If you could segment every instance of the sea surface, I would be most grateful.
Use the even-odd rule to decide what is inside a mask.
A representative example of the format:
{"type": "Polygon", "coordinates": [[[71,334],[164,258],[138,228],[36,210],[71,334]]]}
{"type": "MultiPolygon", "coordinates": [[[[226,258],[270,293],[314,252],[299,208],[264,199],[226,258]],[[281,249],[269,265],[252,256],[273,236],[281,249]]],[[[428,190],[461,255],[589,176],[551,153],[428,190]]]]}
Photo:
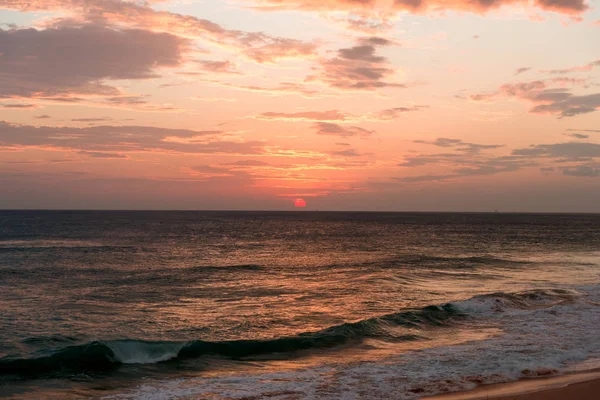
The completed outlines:
{"type": "Polygon", "coordinates": [[[463,390],[484,384],[591,369],[600,366],[600,215],[413,213],[236,212],[0,211],[0,397],[21,399],[414,399],[437,393],[463,390]]]}

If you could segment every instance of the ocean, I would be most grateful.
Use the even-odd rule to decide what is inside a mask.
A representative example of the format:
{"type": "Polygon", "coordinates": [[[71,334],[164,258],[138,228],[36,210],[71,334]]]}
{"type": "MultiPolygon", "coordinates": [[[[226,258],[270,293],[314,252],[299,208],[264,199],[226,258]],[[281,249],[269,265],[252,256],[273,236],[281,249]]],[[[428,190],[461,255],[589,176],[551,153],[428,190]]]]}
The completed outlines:
{"type": "Polygon", "coordinates": [[[433,394],[470,389],[479,385],[586,370],[600,366],[600,215],[435,213],[99,211],[0,211],[0,397],[25,399],[414,399],[433,394]]]}

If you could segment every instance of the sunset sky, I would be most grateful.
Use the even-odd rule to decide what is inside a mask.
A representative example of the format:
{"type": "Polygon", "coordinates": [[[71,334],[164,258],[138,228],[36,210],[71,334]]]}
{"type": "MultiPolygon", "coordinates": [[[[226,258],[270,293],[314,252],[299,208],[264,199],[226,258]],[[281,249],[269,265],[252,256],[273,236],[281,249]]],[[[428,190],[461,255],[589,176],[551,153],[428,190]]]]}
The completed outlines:
{"type": "Polygon", "coordinates": [[[306,203],[305,210],[458,211],[545,211],[600,212],[600,2],[580,0],[148,0],[0,0],[0,208],[167,209],[222,209],[293,210],[306,203]]]}

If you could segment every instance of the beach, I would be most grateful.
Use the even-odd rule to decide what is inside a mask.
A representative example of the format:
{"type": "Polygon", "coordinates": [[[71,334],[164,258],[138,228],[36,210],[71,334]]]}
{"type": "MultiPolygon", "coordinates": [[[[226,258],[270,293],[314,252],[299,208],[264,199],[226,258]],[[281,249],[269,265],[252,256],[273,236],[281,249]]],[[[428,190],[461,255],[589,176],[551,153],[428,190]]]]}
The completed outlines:
{"type": "Polygon", "coordinates": [[[519,380],[520,381],[499,384],[485,385],[478,387],[474,390],[427,397],[423,400],[478,400],[487,399],[510,400],[561,400],[566,399],[589,400],[596,400],[600,398],[600,370],[595,370],[580,373],[568,374],[556,377],[519,380]]]}
{"type": "Polygon", "coordinates": [[[503,397],[500,399],[511,400],[561,400],[566,399],[589,400],[597,400],[600,396],[600,379],[593,380],[572,384],[564,387],[526,394],[503,397]]]}

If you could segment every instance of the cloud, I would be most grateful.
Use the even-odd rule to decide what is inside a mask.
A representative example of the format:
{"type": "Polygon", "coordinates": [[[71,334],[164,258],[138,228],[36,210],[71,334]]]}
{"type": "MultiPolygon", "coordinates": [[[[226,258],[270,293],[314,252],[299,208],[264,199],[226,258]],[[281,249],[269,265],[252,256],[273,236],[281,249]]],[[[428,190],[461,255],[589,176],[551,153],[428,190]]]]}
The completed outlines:
{"type": "Polygon", "coordinates": [[[338,49],[336,57],[328,59],[321,59],[317,67],[313,67],[314,74],[307,77],[307,81],[319,80],[334,88],[344,90],[374,90],[387,87],[405,88],[406,85],[390,81],[394,76],[396,72],[387,58],[376,54],[378,47],[394,44],[387,39],[376,37],[361,38],[357,45],[347,48],[338,49]]]}
{"type": "Polygon", "coordinates": [[[260,154],[264,152],[264,143],[257,141],[238,142],[222,140],[220,136],[225,132],[219,131],[200,131],[184,129],[172,129],[144,126],[92,126],[80,128],[68,127],[18,125],[6,122],[0,122],[0,146],[17,147],[17,148],[34,147],[62,151],[76,151],[122,153],[131,152],[172,152],[202,154],[260,154]]]}
{"type": "Polygon", "coordinates": [[[373,135],[374,131],[354,126],[342,126],[338,124],[334,123],[326,122],[318,122],[314,124],[314,128],[317,130],[317,134],[322,135],[336,136],[341,137],[362,136],[366,136],[373,135]]]}
{"type": "Polygon", "coordinates": [[[98,118],[77,118],[71,119],[71,121],[76,122],[98,122],[109,121],[113,119],[109,117],[100,117],[98,118]]]}
{"type": "Polygon", "coordinates": [[[227,165],[245,167],[256,167],[269,166],[270,164],[266,162],[258,160],[241,160],[233,162],[224,164],[221,165],[227,165]]]}
{"type": "Polygon", "coordinates": [[[583,72],[592,70],[595,67],[599,67],[600,65],[600,60],[595,61],[584,65],[571,67],[563,69],[557,69],[545,71],[541,72],[546,72],[552,74],[566,74],[576,72],[583,72]]]}
{"type": "Polygon", "coordinates": [[[42,115],[35,116],[36,119],[48,119],[52,117],[46,114],[44,114],[42,115]]]}
{"type": "Polygon", "coordinates": [[[334,151],[330,153],[335,156],[350,157],[358,157],[362,155],[353,149],[348,149],[346,150],[334,151]]]}
{"type": "Polygon", "coordinates": [[[398,118],[403,114],[420,110],[425,106],[414,106],[412,107],[396,107],[373,112],[368,112],[363,115],[357,115],[338,110],[316,111],[308,111],[288,113],[280,112],[268,112],[260,114],[254,117],[255,119],[288,121],[329,122],[341,122],[364,121],[389,121],[398,118]]]}
{"type": "Polygon", "coordinates": [[[33,109],[37,108],[37,105],[33,104],[2,104],[0,107],[10,109],[33,109]]]}
{"type": "Polygon", "coordinates": [[[565,175],[579,177],[600,177],[600,167],[597,165],[579,165],[571,167],[563,167],[561,172],[565,175]]]}
{"type": "Polygon", "coordinates": [[[260,32],[249,32],[227,29],[211,21],[188,15],[183,15],[166,11],[157,11],[150,7],[151,2],[141,2],[114,0],[54,0],[42,1],[16,0],[0,0],[0,7],[25,11],[43,11],[58,10],[68,13],[72,17],[55,20],[54,24],[87,24],[112,25],[140,28],[146,30],[167,32],[174,35],[198,38],[220,46],[232,47],[240,51],[248,57],[258,62],[273,62],[280,58],[295,57],[308,57],[315,53],[316,44],[298,40],[273,36],[260,32]]]}
{"type": "Polygon", "coordinates": [[[191,169],[197,172],[208,174],[230,174],[230,169],[226,168],[209,166],[210,165],[203,165],[201,166],[197,166],[191,167],[191,169]]]}
{"type": "Polygon", "coordinates": [[[566,134],[566,136],[572,137],[578,139],[588,139],[589,137],[590,136],[586,134],[572,133],[570,134],[566,134]]]}
{"type": "Polygon", "coordinates": [[[397,118],[401,115],[410,112],[417,111],[426,107],[422,106],[416,106],[412,107],[398,107],[387,109],[377,112],[371,114],[371,118],[379,120],[392,120],[397,118]]]}
{"type": "Polygon", "coordinates": [[[503,147],[503,145],[488,145],[464,142],[460,139],[446,138],[438,138],[432,141],[419,140],[414,142],[453,150],[455,152],[427,154],[421,154],[408,156],[397,166],[404,167],[415,167],[429,165],[437,165],[445,170],[443,174],[420,175],[395,178],[396,180],[404,182],[444,181],[464,177],[491,175],[519,170],[526,167],[537,165],[536,161],[523,156],[514,154],[499,156],[486,153],[486,151],[503,147]]]}
{"type": "Polygon", "coordinates": [[[485,145],[465,142],[460,139],[446,138],[440,137],[433,141],[417,140],[413,143],[427,144],[439,147],[450,148],[454,148],[458,151],[468,153],[478,153],[483,150],[492,149],[503,147],[503,145],[485,145]]]}
{"type": "Polygon", "coordinates": [[[528,67],[517,68],[516,70],[514,74],[514,75],[518,75],[526,72],[532,69],[528,67]]]}
{"type": "Polygon", "coordinates": [[[532,2],[525,0],[491,0],[481,1],[459,0],[396,0],[392,2],[381,0],[327,0],[323,1],[311,0],[257,0],[258,4],[257,8],[264,10],[294,10],[298,9],[320,11],[354,10],[358,9],[369,10],[379,10],[384,8],[407,11],[415,14],[434,13],[442,13],[446,11],[460,11],[478,13],[483,13],[498,9],[505,6],[518,5],[529,5],[542,10],[565,14],[580,14],[589,8],[585,0],[536,0],[532,2]]]}
{"type": "Polygon", "coordinates": [[[298,83],[288,82],[283,82],[273,87],[265,87],[253,85],[238,85],[219,82],[215,82],[220,86],[237,90],[261,93],[272,96],[277,96],[283,94],[298,94],[310,98],[323,96],[323,94],[318,91],[310,89],[303,85],[298,83]]]}
{"type": "MultiPolygon", "coordinates": [[[[594,112],[600,108],[600,93],[581,95],[575,95],[565,88],[552,88],[548,87],[548,82],[554,82],[554,80],[545,81],[541,80],[525,82],[502,85],[497,92],[471,95],[469,98],[475,101],[488,101],[502,96],[509,97],[515,97],[535,104],[529,111],[530,113],[559,115],[561,117],[569,117],[594,112]]],[[[570,80],[568,82],[561,79],[560,83],[577,83],[570,80]]]]}
{"type": "Polygon", "coordinates": [[[562,117],[570,117],[582,114],[590,113],[596,111],[600,108],[600,93],[587,95],[576,96],[568,93],[561,99],[548,104],[541,104],[534,107],[530,110],[531,113],[548,114],[558,114],[562,117]]]}
{"type": "Polygon", "coordinates": [[[39,98],[58,97],[68,99],[75,95],[119,95],[118,89],[102,82],[106,80],[143,79],[157,77],[159,68],[180,66],[183,61],[183,54],[189,49],[189,41],[167,33],[158,33],[137,29],[114,29],[100,26],[54,28],[42,30],[26,29],[0,30],[0,48],[2,52],[0,59],[0,85],[3,89],[0,96],[4,98],[18,97],[29,98],[39,98]]]}
{"type": "Polygon", "coordinates": [[[372,34],[393,29],[394,25],[394,12],[383,10],[380,11],[376,10],[363,11],[355,10],[353,12],[346,14],[342,17],[338,17],[334,15],[328,17],[338,22],[343,23],[347,29],[365,33],[372,34]]]}
{"type": "Polygon", "coordinates": [[[348,114],[338,110],[329,110],[327,111],[310,111],[290,113],[276,112],[265,112],[254,117],[258,119],[271,120],[294,121],[308,121],[312,122],[325,121],[346,121],[352,117],[348,114]]]}
{"type": "Polygon", "coordinates": [[[203,71],[214,73],[239,74],[235,67],[235,64],[228,60],[222,61],[215,61],[201,60],[196,62],[200,65],[200,69],[203,71]]]}
{"type": "Polygon", "coordinates": [[[127,156],[123,154],[113,153],[102,152],[86,151],[79,151],[78,154],[79,154],[94,158],[111,159],[125,159],[128,157],[127,156]]]}
{"type": "Polygon", "coordinates": [[[493,101],[498,95],[497,91],[492,93],[482,93],[469,95],[469,100],[477,102],[493,102],[493,101]]]}
{"type": "Polygon", "coordinates": [[[565,142],[567,143],[545,144],[533,145],[527,148],[516,149],[512,151],[512,155],[523,156],[527,156],[537,158],[560,158],[573,161],[584,159],[600,157],[600,144],[585,142],[565,142]]]}

